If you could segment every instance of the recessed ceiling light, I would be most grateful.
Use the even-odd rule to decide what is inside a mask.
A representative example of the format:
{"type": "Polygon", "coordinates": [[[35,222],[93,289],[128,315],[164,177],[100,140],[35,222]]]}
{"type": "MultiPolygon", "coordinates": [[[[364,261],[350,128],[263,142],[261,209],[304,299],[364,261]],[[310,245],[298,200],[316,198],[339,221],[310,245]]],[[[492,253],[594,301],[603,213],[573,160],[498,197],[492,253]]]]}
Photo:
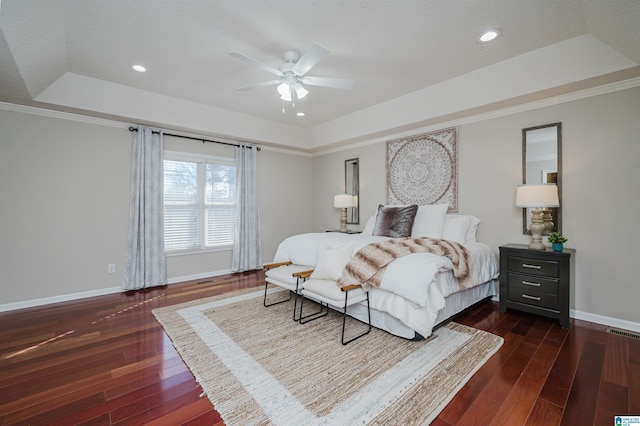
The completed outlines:
{"type": "Polygon", "coordinates": [[[498,29],[492,29],[484,32],[478,36],[477,41],[480,43],[484,43],[489,42],[496,39],[497,38],[501,35],[501,31],[498,29]]]}
{"type": "Polygon", "coordinates": [[[299,117],[303,117],[306,116],[306,113],[304,112],[298,112],[295,114],[299,117]]]}
{"type": "Polygon", "coordinates": [[[144,66],[140,65],[133,65],[132,68],[134,70],[141,73],[146,72],[146,68],[144,66]]]}

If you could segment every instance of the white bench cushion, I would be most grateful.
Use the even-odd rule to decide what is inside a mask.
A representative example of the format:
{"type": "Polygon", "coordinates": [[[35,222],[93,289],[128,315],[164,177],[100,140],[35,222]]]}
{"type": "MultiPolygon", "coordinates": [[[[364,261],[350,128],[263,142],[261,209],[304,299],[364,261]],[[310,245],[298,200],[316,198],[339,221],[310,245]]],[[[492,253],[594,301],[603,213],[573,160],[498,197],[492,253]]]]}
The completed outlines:
{"type": "MultiPolygon", "coordinates": [[[[344,307],[345,294],[334,280],[309,279],[304,284],[302,294],[311,298],[340,308],[344,307]]],[[[360,288],[359,288],[349,291],[348,300],[348,306],[366,300],[366,292],[360,288]]]]}
{"type": "Polygon", "coordinates": [[[268,283],[274,284],[292,291],[296,289],[297,278],[293,276],[293,273],[310,270],[310,266],[291,264],[270,269],[265,272],[266,277],[265,280],[268,283]]]}

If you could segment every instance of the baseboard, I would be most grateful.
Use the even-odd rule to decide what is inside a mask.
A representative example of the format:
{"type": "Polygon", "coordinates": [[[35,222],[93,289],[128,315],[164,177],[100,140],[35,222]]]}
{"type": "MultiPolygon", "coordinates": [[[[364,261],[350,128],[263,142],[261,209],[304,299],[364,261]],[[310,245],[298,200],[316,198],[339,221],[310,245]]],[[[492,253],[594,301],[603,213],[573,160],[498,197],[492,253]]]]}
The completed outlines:
{"type": "MultiPolygon", "coordinates": [[[[100,296],[117,293],[124,290],[120,287],[111,287],[102,289],[61,295],[3,304],[0,304],[0,312],[5,312],[35,307],[57,303],[77,300],[92,297],[100,296]]],[[[217,271],[179,277],[175,277],[168,279],[168,284],[173,284],[188,281],[196,280],[209,277],[230,274],[230,270],[217,271]]]]}
{"type": "Polygon", "coordinates": [[[34,307],[51,304],[76,300],[91,297],[99,296],[116,293],[122,291],[122,287],[112,287],[103,289],[95,290],[84,292],[73,293],[56,296],[34,299],[23,301],[4,304],[0,304],[0,312],[4,312],[34,307]]]}
{"type": "MultiPolygon", "coordinates": [[[[122,287],[113,287],[103,289],[42,298],[4,304],[0,304],[0,312],[5,312],[51,304],[76,300],[85,298],[117,293],[122,291],[122,287]]],[[[640,323],[579,311],[574,310],[570,310],[570,317],[582,320],[636,332],[640,332],[640,323]]],[[[187,281],[191,281],[209,277],[230,274],[231,270],[216,271],[185,276],[175,277],[168,279],[168,284],[173,284],[187,281]]],[[[498,297],[494,296],[492,300],[498,301],[498,297]]]]}
{"type": "Polygon", "coordinates": [[[594,314],[591,313],[573,310],[570,310],[570,317],[577,319],[591,322],[609,326],[617,328],[636,332],[640,332],[640,323],[594,314]]]}
{"type": "MultiPolygon", "coordinates": [[[[576,319],[604,325],[630,331],[640,332],[640,323],[599,315],[581,311],[570,309],[569,316],[576,319]]],[[[492,298],[492,300],[499,303],[499,296],[497,295],[492,298]]]]}
{"type": "Polygon", "coordinates": [[[173,284],[182,282],[191,281],[197,280],[214,276],[217,276],[230,274],[233,272],[230,270],[222,270],[218,271],[196,274],[192,275],[169,278],[168,280],[168,284],[173,284]]]}

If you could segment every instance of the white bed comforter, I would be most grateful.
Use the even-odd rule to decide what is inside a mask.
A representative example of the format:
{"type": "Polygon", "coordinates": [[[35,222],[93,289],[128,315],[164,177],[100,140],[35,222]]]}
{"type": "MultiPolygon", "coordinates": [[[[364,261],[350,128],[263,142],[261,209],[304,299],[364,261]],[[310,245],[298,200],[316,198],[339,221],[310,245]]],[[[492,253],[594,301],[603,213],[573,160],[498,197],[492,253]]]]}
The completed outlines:
{"type": "MultiPolygon", "coordinates": [[[[374,288],[370,293],[371,308],[387,313],[397,318],[405,324],[425,337],[429,336],[439,311],[444,307],[446,296],[464,289],[452,275],[453,266],[449,258],[429,253],[415,253],[394,260],[388,267],[382,279],[380,288],[374,288]],[[441,274],[448,274],[444,279],[435,279],[441,274]]],[[[385,237],[337,233],[312,233],[296,235],[286,239],[279,245],[273,262],[290,261],[295,264],[316,267],[318,260],[318,250],[321,244],[326,243],[334,248],[349,243],[353,244],[352,256],[361,248],[368,244],[389,239],[385,237]]],[[[471,255],[470,268],[473,286],[478,285],[497,278],[499,271],[499,265],[496,257],[486,244],[475,242],[464,243],[471,255]]]]}

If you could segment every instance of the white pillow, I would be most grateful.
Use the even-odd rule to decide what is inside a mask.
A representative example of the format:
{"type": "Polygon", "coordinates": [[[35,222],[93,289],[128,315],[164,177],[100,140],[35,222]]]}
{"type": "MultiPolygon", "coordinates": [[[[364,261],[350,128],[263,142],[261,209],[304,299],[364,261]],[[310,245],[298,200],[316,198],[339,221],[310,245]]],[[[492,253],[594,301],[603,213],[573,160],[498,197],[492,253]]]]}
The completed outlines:
{"type": "Polygon", "coordinates": [[[373,215],[368,219],[364,228],[362,232],[360,233],[363,235],[369,235],[369,236],[373,235],[373,231],[375,227],[376,219],[376,215],[373,215]]]}
{"type": "Polygon", "coordinates": [[[320,279],[337,280],[341,275],[344,268],[349,261],[350,260],[353,248],[353,244],[350,243],[334,248],[324,242],[318,249],[318,260],[315,268],[310,278],[320,279]]]}
{"type": "Polygon", "coordinates": [[[447,214],[448,203],[443,204],[425,205],[419,206],[415,218],[411,234],[412,237],[425,237],[441,239],[443,234],[445,218],[447,214]]]}
{"type": "Polygon", "coordinates": [[[478,226],[481,222],[480,219],[474,216],[470,216],[469,219],[469,225],[467,229],[465,240],[465,242],[476,242],[477,240],[477,232],[478,226]]]}
{"type": "Polygon", "coordinates": [[[477,217],[470,215],[447,214],[445,219],[442,239],[463,243],[468,242],[475,242],[476,240],[477,228],[480,221],[477,217]]]}

